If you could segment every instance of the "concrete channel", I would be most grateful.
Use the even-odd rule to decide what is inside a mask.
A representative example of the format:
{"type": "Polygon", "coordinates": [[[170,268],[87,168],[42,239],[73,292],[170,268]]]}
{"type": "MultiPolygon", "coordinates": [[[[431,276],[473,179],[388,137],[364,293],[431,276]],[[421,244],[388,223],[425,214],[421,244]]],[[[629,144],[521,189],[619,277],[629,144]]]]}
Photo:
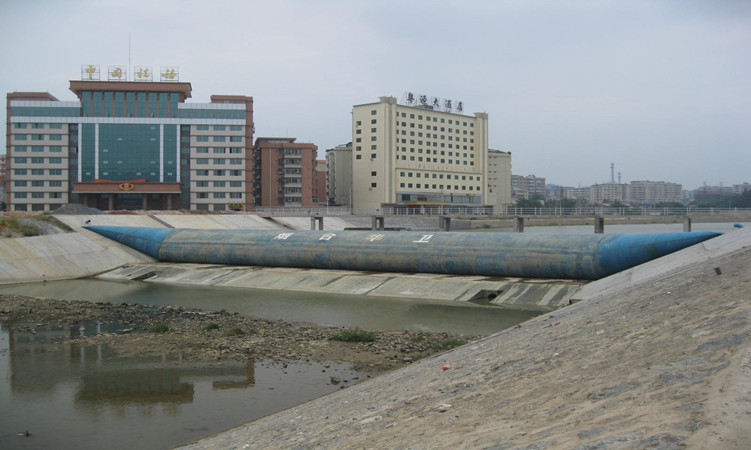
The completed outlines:
{"type": "MultiPolygon", "coordinates": [[[[60,215],[55,217],[72,228],[75,232],[26,238],[6,239],[0,251],[0,284],[62,279],[93,276],[109,280],[139,280],[158,283],[195,284],[251,288],[396,297],[467,302],[543,312],[555,310],[569,303],[570,297],[587,281],[569,280],[555,280],[402,273],[382,273],[353,271],[163,263],[83,228],[89,225],[112,225],[142,227],[281,230],[310,229],[311,223],[308,217],[265,218],[255,215],[102,215],[60,215]]],[[[338,217],[326,217],[325,229],[340,230],[357,227],[338,217]]]]}

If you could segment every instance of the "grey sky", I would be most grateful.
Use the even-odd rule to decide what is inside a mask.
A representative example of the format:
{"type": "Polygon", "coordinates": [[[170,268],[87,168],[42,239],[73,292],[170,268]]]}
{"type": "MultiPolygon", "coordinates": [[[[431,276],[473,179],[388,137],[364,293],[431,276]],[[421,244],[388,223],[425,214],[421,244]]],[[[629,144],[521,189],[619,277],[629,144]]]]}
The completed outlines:
{"type": "MultiPolygon", "coordinates": [[[[618,1],[467,0],[453,1],[215,0],[119,1],[97,0],[0,0],[0,92],[47,91],[61,100],[75,100],[68,81],[80,78],[80,65],[128,65],[130,33],[132,65],[179,66],[180,80],[192,83],[193,101],[208,102],[211,94],[253,95],[257,137],[288,136],[319,145],[321,159],[326,149],[351,140],[351,105],[374,102],[383,94],[401,98],[408,91],[464,102],[465,113],[488,112],[490,148],[512,151],[513,174],[546,176],[548,183],[582,186],[609,181],[611,162],[624,180],[658,180],[682,183],[685,190],[707,185],[751,183],[751,1],[638,0],[618,1]]],[[[7,119],[2,107],[2,130],[7,119]]]]}

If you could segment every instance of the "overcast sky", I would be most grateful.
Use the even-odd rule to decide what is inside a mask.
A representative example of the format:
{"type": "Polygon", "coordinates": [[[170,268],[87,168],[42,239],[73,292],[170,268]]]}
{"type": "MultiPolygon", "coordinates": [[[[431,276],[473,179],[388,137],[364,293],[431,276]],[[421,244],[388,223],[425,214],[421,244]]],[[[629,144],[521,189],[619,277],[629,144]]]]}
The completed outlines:
{"type": "MultiPolygon", "coordinates": [[[[287,136],[318,145],[321,159],[326,149],[351,141],[351,106],[375,101],[385,94],[401,99],[407,91],[463,102],[465,113],[488,112],[490,148],[512,152],[512,173],[545,177],[549,183],[581,187],[610,181],[610,163],[623,182],[642,180],[677,182],[688,190],[707,185],[751,183],[751,0],[572,1],[504,0],[377,0],[208,0],[0,0],[0,92],[45,91],[64,101],[78,100],[69,89],[69,80],[80,79],[82,64],[111,65],[178,66],[180,81],[192,83],[192,102],[208,102],[212,93],[254,96],[255,137],[287,136]]],[[[2,107],[2,129],[5,133],[6,111],[2,107]]]]}

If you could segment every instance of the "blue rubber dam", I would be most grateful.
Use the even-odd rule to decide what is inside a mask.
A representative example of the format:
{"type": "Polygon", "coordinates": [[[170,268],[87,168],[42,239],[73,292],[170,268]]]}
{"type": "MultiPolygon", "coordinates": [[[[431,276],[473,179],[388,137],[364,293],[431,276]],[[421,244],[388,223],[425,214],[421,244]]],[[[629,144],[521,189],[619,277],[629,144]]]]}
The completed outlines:
{"type": "Polygon", "coordinates": [[[696,244],[719,235],[714,232],[698,232],[635,234],[556,235],[490,232],[427,232],[401,231],[397,232],[340,230],[282,231],[236,229],[181,229],[113,226],[87,226],[86,228],[137,250],[163,262],[308,268],[386,272],[427,273],[485,276],[595,280],[696,244]]]}

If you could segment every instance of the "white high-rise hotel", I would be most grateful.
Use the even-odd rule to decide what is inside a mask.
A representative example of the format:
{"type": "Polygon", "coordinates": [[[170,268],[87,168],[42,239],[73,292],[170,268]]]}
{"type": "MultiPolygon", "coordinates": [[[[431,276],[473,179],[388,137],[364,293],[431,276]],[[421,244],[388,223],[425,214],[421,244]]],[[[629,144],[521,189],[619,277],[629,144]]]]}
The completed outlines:
{"type": "Polygon", "coordinates": [[[488,181],[486,175],[488,152],[488,118],[486,112],[469,116],[427,106],[411,106],[398,104],[395,97],[380,97],[380,102],[353,106],[352,127],[352,203],[354,208],[377,209],[388,206],[402,206],[413,207],[447,205],[480,207],[488,203],[488,181]]]}

